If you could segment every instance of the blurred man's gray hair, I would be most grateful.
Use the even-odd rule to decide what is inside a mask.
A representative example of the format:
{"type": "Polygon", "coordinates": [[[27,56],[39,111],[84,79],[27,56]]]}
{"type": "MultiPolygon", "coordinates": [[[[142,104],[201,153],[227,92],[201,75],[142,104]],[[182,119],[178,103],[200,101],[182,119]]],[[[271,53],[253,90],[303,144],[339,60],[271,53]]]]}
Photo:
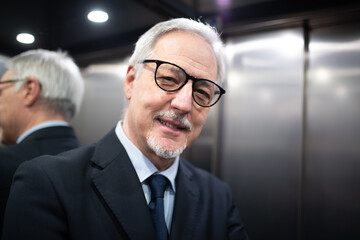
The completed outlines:
{"type": "MultiPolygon", "coordinates": [[[[67,53],[59,51],[55,52],[42,49],[35,50],[30,50],[20,54],[10,59],[10,63],[9,67],[12,71],[12,79],[25,80],[30,77],[35,78],[38,80],[41,86],[41,100],[43,105],[47,111],[53,111],[56,113],[60,113],[68,120],[74,117],[75,113],[79,111],[84,93],[84,82],[79,69],[71,57],[69,57],[67,53]]],[[[18,81],[15,86],[16,90],[20,89],[24,81],[18,81]]]]}

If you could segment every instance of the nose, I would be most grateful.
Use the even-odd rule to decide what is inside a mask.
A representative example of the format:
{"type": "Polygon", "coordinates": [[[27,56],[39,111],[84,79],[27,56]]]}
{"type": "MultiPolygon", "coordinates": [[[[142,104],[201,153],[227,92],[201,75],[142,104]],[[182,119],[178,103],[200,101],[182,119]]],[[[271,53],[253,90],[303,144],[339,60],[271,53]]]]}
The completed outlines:
{"type": "Polygon", "coordinates": [[[185,113],[186,113],[190,112],[192,105],[192,81],[188,81],[181,89],[175,92],[174,91],[174,96],[171,102],[171,106],[185,113]]]}

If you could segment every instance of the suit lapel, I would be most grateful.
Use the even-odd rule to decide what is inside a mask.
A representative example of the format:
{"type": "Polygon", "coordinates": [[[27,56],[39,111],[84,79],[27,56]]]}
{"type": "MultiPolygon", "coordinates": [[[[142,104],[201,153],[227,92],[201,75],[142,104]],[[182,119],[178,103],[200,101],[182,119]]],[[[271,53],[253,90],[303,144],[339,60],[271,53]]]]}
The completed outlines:
{"type": "Polygon", "coordinates": [[[192,239],[193,233],[195,229],[196,223],[196,217],[198,213],[199,207],[199,187],[193,179],[191,170],[187,167],[181,159],[176,182],[177,187],[175,201],[173,218],[171,227],[170,240],[192,239]]]}
{"type": "Polygon", "coordinates": [[[136,240],[151,239],[155,239],[155,232],[150,214],[144,195],[142,188],[132,164],[125,150],[117,138],[113,129],[111,132],[100,141],[96,147],[92,161],[96,166],[92,179],[95,188],[101,196],[109,209],[118,221],[131,240],[136,240]]]}

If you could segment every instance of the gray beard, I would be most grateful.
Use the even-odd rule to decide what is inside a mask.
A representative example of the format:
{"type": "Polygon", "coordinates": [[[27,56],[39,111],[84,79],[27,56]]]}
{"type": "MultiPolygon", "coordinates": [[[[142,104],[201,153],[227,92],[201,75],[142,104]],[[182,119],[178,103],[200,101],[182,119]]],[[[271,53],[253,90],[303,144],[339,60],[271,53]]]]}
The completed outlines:
{"type": "Polygon", "coordinates": [[[147,138],[147,143],[151,150],[152,149],[155,153],[156,155],[162,158],[167,159],[171,159],[176,157],[182,153],[186,148],[187,144],[187,140],[186,140],[184,145],[180,148],[173,150],[167,149],[156,142],[156,140],[154,136],[150,134],[147,138]]]}

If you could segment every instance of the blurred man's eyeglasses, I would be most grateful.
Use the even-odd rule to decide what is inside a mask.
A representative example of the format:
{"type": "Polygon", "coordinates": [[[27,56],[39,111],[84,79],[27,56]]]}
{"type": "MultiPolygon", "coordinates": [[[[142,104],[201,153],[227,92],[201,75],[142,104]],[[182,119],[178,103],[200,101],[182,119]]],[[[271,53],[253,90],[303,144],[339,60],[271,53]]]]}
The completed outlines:
{"type": "MultiPolygon", "coordinates": [[[[0,81],[0,87],[2,84],[6,85],[4,84],[10,83],[14,83],[21,80],[18,79],[16,80],[10,80],[0,81]]],[[[7,87],[4,87],[0,89],[0,93],[1,95],[2,91],[7,87]]]]}
{"type": "Polygon", "coordinates": [[[12,83],[20,81],[19,79],[17,80],[10,80],[0,81],[0,84],[12,83]]]}
{"type": "Polygon", "coordinates": [[[156,63],[156,67],[154,76],[156,84],[163,90],[169,92],[173,92],[177,91],[183,87],[187,83],[189,79],[193,81],[192,88],[192,96],[195,102],[199,105],[203,107],[210,107],[216,104],[222,95],[226,91],[214,82],[210,80],[206,79],[201,79],[194,77],[190,75],[183,69],[175,64],[159,60],[144,60],[143,63],[156,63]]]}

